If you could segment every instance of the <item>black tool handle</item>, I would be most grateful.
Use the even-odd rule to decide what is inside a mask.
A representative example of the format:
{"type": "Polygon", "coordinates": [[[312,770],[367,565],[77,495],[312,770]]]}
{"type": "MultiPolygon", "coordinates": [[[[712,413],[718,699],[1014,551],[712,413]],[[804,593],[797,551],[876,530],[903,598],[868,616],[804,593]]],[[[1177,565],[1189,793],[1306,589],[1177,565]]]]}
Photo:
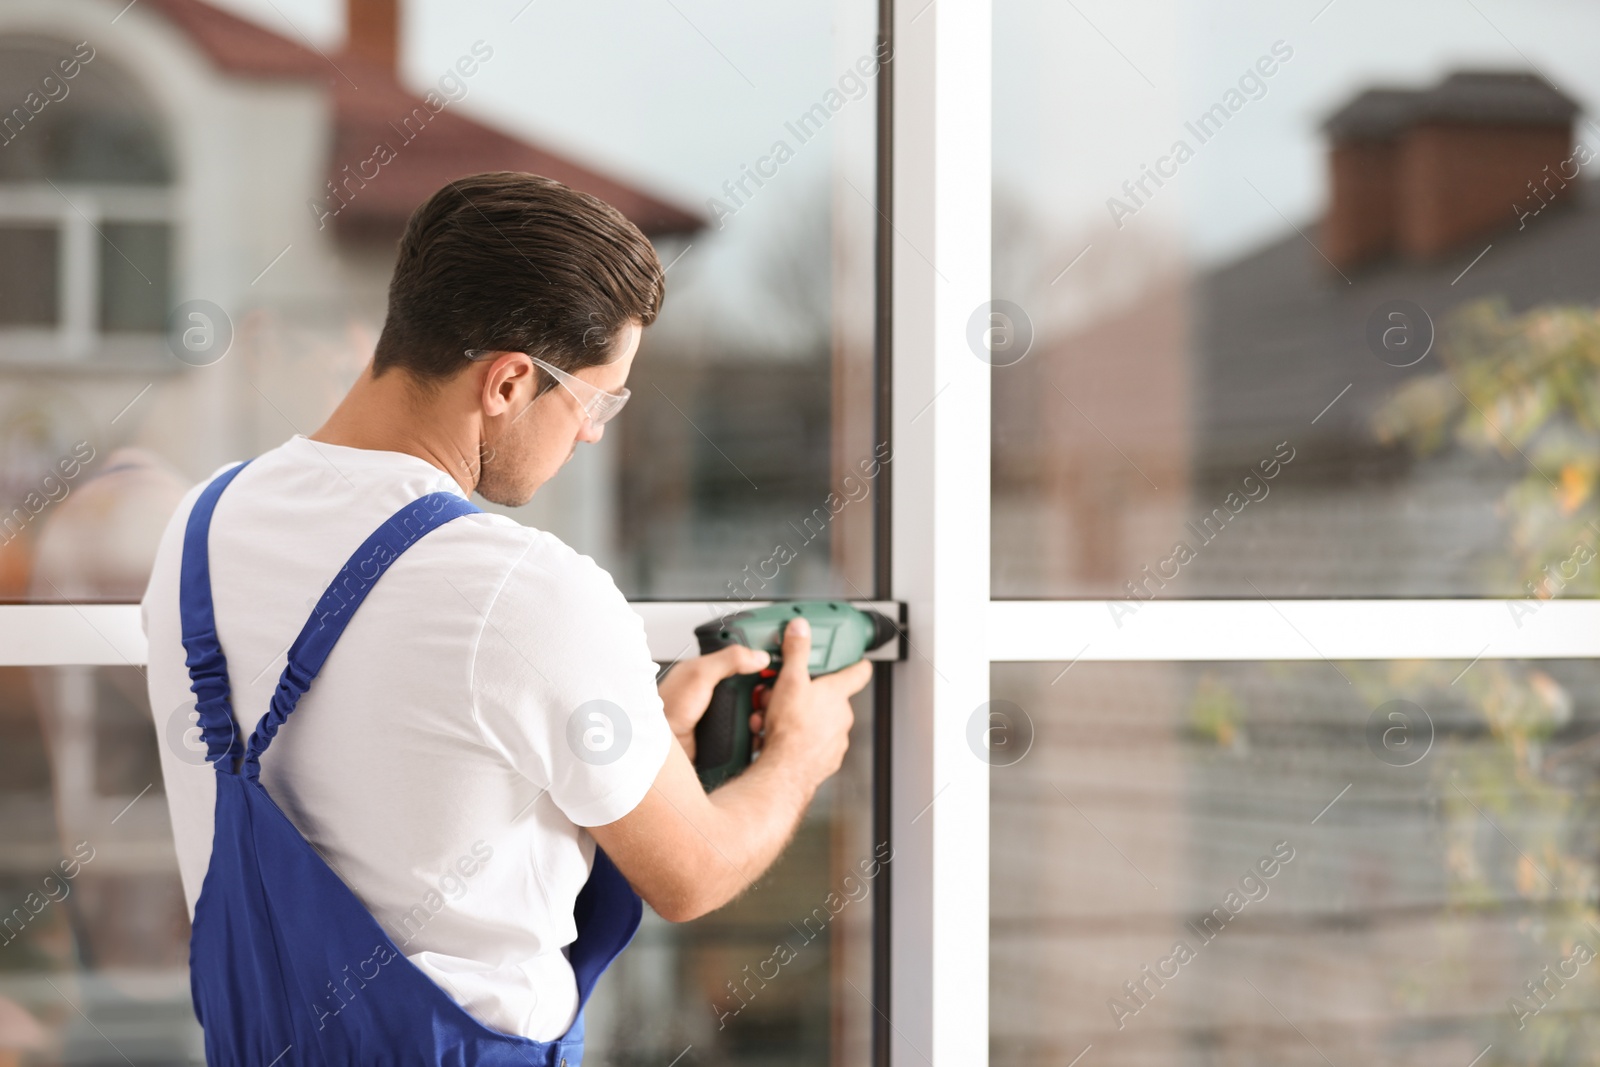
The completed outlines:
{"type": "Polygon", "coordinates": [[[750,764],[752,744],[748,719],[753,710],[753,691],[759,675],[735,675],[723,680],[714,687],[709,707],[695,727],[695,766],[703,785],[708,791],[744,770],[750,764]]]}

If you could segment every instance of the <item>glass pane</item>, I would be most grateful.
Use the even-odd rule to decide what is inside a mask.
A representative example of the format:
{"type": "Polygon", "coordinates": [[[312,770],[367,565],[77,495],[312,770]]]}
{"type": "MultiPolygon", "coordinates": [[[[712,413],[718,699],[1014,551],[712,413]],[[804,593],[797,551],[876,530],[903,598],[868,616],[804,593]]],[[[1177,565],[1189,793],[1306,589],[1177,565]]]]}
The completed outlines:
{"type": "Polygon", "coordinates": [[[163,329],[169,305],[168,285],[171,275],[171,228],[163,224],[107,222],[101,225],[99,255],[100,277],[100,328],[109,331],[136,331],[159,332],[163,329]]]}
{"type": "Polygon", "coordinates": [[[997,596],[1525,596],[1600,590],[1594,571],[1568,562],[1596,539],[1594,383],[1600,362],[1600,274],[1587,254],[1597,220],[1591,177],[1600,134],[1591,117],[1600,96],[1599,10],[1554,3],[1396,4],[1351,0],[1290,10],[1263,2],[1133,7],[1100,0],[1071,5],[1005,0],[995,5],[994,297],[1011,303],[1016,335],[994,359],[994,590],[997,596]]]}
{"type": "Polygon", "coordinates": [[[188,990],[187,957],[188,920],[176,865],[154,730],[151,725],[142,670],[101,667],[0,669],[0,808],[0,903],[0,1008],[5,1051],[18,1063],[137,1063],[200,1064],[204,1059],[188,990]]]}
{"type": "MultiPolygon", "coordinates": [[[[28,163],[0,173],[0,211],[45,213],[64,220],[63,308],[84,349],[58,374],[0,368],[0,489],[23,510],[0,515],[16,534],[0,543],[0,596],[75,603],[137,600],[166,520],[185,491],[222,465],[316,430],[367,365],[382,324],[396,238],[410,212],[446,181],[477,170],[520,169],[546,174],[605,198],[640,224],[669,268],[666,304],[636,360],[628,409],[513,517],[555,534],[608,569],[630,597],[870,596],[876,475],[887,457],[873,435],[875,4],[858,1],[736,9],[692,1],[645,10],[625,5],[407,5],[403,63],[394,71],[346,55],[342,27],[304,27],[327,58],[305,45],[271,3],[249,0],[196,21],[170,6],[136,4],[118,17],[121,45],[86,62],[69,95],[27,123],[6,152],[34,143],[28,163]],[[45,137],[44,119],[93,118],[87,75],[136,72],[153,90],[127,96],[141,121],[123,124],[124,139],[45,137]],[[182,198],[176,195],[167,144],[210,146],[184,161],[182,198]],[[377,141],[397,146],[393,160],[374,161],[377,141]]],[[[699,923],[673,926],[648,918],[635,946],[606,978],[587,1017],[591,1059],[603,1062],[693,1062],[797,1064],[864,1062],[870,1033],[870,892],[857,872],[872,859],[868,707],[847,769],[817,801],[786,860],[738,903],[699,923]],[[794,955],[773,970],[780,942],[794,955]]],[[[177,962],[106,977],[89,956],[75,964],[72,924],[51,927],[46,948],[2,994],[22,1004],[44,1030],[45,1052],[96,1036],[69,1008],[77,1004],[120,1045],[139,1019],[151,1044],[124,1046],[136,1062],[198,1062],[185,982],[182,896],[175,882],[149,893],[150,922],[150,960],[177,950],[177,962]],[[140,1017],[98,983],[114,979],[157,1007],[140,1017]]],[[[17,830],[49,837],[51,798],[112,789],[120,803],[129,768],[109,765],[102,776],[37,782],[17,830]]],[[[41,848],[29,853],[29,878],[59,857],[41,848]]],[[[112,830],[160,800],[157,783],[112,830]]],[[[0,353],[22,364],[26,346],[7,334],[0,353]]],[[[52,60],[73,50],[47,41],[52,60]]]]}
{"type": "Polygon", "coordinates": [[[1135,1064],[1470,1063],[1492,1046],[1483,1063],[1580,1064],[1595,1059],[1597,987],[1582,973],[1599,951],[1593,738],[1600,729],[1600,672],[1592,662],[1481,662],[1125,664],[995,664],[991,689],[1010,756],[991,759],[991,1062],[998,1066],[1070,1061],[1092,1043],[1095,1062],[1135,1064]]]}
{"type": "Polygon", "coordinates": [[[58,322],[58,235],[56,227],[45,225],[0,225],[0,327],[32,325],[49,326],[58,322]]]}
{"type": "Polygon", "coordinates": [[[824,787],[782,858],[748,893],[725,908],[693,923],[674,925],[660,920],[648,908],[637,939],[602,981],[588,1014],[589,1048],[585,1055],[603,1063],[667,1064],[693,1046],[682,1062],[773,1065],[777,1067],[869,1064],[874,1008],[864,997],[872,991],[872,913],[887,844],[872,840],[871,687],[856,700],[857,717],[845,766],[824,787]]]}
{"type": "MultiPolygon", "coordinates": [[[[254,0],[252,22],[216,9],[204,27],[159,7],[136,5],[119,19],[152,30],[131,42],[165,40],[191,53],[209,88],[129,95],[141,111],[149,153],[232,129],[238,140],[186,173],[183,199],[168,196],[130,152],[64,183],[43,163],[0,188],[0,211],[23,192],[77,226],[83,208],[106,235],[63,246],[68,259],[83,251],[86,274],[67,271],[65,307],[82,309],[82,353],[95,375],[0,377],[13,405],[51,404],[48,386],[68,392],[79,421],[56,435],[95,447],[85,478],[115,467],[142,472],[128,506],[128,568],[137,568],[156,511],[223,464],[316,431],[367,364],[383,322],[395,242],[409,213],[450,177],[505,168],[539,171],[603,197],[639,223],[668,267],[666,302],[635,360],[628,408],[523,507],[501,510],[556,535],[609,570],[625,594],[638,598],[872,597],[875,493],[888,447],[874,436],[873,293],[877,4],[861,0],[728,11],[703,3],[665,7],[647,17],[621,6],[464,12],[434,3],[409,8],[402,77],[379,68],[367,75],[387,99],[416,102],[426,119],[375,116],[372,91],[339,77],[341,26],[328,25],[327,60],[290,33],[272,5],[254,0]],[[376,141],[394,142],[394,160],[373,160],[376,141]],[[282,96],[286,82],[313,94],[296,104],[282,96]]],[[[91,72],[123,79],[133,65],[102,49],[35,121],[92,110],[101,98],[79,90],[91,72]]],[[[27,553],[51,535],[47,513],[33,522],[27,553]]],[[[48,40],[33,51],[56,62],[74,48],[48,40]]],[[[30,355],[20,340],[0,336],[0,352],[30,355]]],[[[43,132],[30,122],[6,152],[43,132]]]]}
{"type": "MultiPolygon", "coordinates": [[[[141,671],[123,667],[0,669],[0,937],[0,1039],[37,1057],[28,1063],[111,1063],[119,1048],[135,1063],[203,1064],[201,1036],[191,1005],[187,970],[189,922],[178,874],[158,755],[159,727],[150,712],[141,671]]],[[[857,726],[844,769],[824,787],[781,862],[739,901],[698,922],[673,926],[649,911],[633,944],[604,977],[586,1013],[589,1059],[603,1063],[669,1063],[693,1044],[693,1062],[799,1065],[867,1063],[873,1009],[856,991],[871,991],[871,898],[883,853],[871,839],[871,690],[857,704],[857,726]]]]}

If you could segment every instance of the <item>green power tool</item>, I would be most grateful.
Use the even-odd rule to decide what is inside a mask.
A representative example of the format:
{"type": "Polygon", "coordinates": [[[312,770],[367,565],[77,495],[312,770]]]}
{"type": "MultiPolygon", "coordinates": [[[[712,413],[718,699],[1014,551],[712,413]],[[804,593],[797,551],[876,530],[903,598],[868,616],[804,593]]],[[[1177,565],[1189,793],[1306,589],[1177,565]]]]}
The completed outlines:
{"type": "Polygon", "coordinates": [[[694,629],[702,656],[736,644],[771,653],[771,664],[760,673],[731,676],[716,685],[709,707],[695,728],[697,774],[708,791],[742,772],[752,760],[752,739],[749,722],[753,710],[753,692],[758,685],[773,686],[780,668],[782,637],[789,620],[804,617],[811,627],[810,677],[815,677],[848,667],[901,633],[897,623],[876,611],[858,609],[846,603],[833,601],[781,602],[715,619],[694,629]]]}

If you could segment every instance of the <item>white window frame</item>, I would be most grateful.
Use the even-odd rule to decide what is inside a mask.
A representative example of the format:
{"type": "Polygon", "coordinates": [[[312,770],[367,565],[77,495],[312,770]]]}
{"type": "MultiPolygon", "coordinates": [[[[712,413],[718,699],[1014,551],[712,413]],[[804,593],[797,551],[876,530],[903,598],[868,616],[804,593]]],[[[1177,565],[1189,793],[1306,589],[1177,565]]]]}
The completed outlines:
{"type": "Polygon", "coordinates": [[[906,603],[911,655],[893,669],[890,822],[894,848],[890,890],[889,973],[889,1064],[979,1067],[988,1056],[989,767],[967,746],[967,724],[989,699],[990,369],[968,346],[968,324],[990,300],[990,3],[986,0],[887,0],[892,6],[893,58],[884,85],[890,93],[890,405],[894,461],[890,485],[890,595],[906,603]]]}

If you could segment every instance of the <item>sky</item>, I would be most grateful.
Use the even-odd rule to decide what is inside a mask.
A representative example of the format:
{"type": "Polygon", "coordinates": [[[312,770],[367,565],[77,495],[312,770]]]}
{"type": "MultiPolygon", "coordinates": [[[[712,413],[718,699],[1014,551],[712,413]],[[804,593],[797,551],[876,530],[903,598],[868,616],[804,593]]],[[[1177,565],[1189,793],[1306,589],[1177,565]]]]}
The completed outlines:
{"type": "MultiPolygon", "coordinates": [[[[1536,70],[1585,105],[1591,119],[1600,105],[1600,4],[1579,0],[1211,0],[1199,4],[1172,0],[995,0],[995,183],[1020,191],[1032,207],[1071,230],[1111,224],[1106,201],[1186,134],[1182,126],[1216,102],[1278,41],[1293,54],[1265,81],[1265,94],[1246,103],[1215,138],[1203,145],[1189,136],[1196,155],[1123,226],[1180,238],[1187,255],[1199,261],[1224,260],[1315,218],[1325,201],[1324,146],[1317,127],[1322,118],[1360,89],[1380,83],[1423,88],[1450,71],[1466,68],[1536,70]]],[[[1595,144],[1600,131],[1586,125],[1579,134],[1595,144]]]]}
{"type": "MultiPolygon", "coordinates": [[[[1325,197],[1320,119],[1358,89],[1380,83],[1421,86],[1462,67],[1538,69],[1594,113],[1600,106],[1600,3],[1574,0],[994,0],[994,180],[1053,232],[1086,233],[1111,222],[1106,201],[1183,136],[1183,123],[1218,101],[1277,41],[1293,53],[1221,132],[1119,230],[1176,243],[1184,256],[1203,262],[1229,258],[1316,217],[1325,197]]],[[[412,86],[425,87],[480,39],[496,49],[460,106],[475,116],[555,148],[698,210],[783,134],[783,123],[817,102],[848,66],[872,47],[873,5],[857,0],[738,2],[731,0],[411,0],[406,10],[403,69],[412,86]]],[[[797,158],[695,256],[712,276],[734,285],[807,188],[823,184],[836,155],[869,152],[871,97],[850,105],[860,121],[797,158]]],[[[343,39],[343,4],[337,0],[212,0],[269,27],[332,51],[343,39]]],[[[1579,134],[1600,144],[1600,129],[1588,124],[1579,134]]]]}
{"type": "MultiPolygon", "coordinates": [[[[780,136],[798,145],[784,124],[817,103],[874,44],[872,9],[846,0],[766,0],[758,6],[719,0],[403,0],[402,74],[417,91],[430,86],[479,40],[494,49],[455,108],[709,217],[713,196],[733,208],[721,187],[763,156],[780,136]]],[[[870,193],[872,88],[864,84],[861,99],[853,100],[718,231],[704,231],[669,276],[675,320],[706,322],[684,306],[697,301],[717,304],[717,320],[749,314],[753,330],[772,318],[763,312],[764,291],[754,284],[760,260],[790,233],[794,217],[826,190],[830,169],[846,157],[862,176],[857,181],[870,193]]],[[[333,53],[344,40],[344,4],[338,0],[209,0],[280,33],[333,53]]]]}
{"type": "MultiPolygon", "coordinates": [[[[539,0],[404,0],[403,73],[415,88],[429,85],[478,39],[497,51],[472,82],[467,110],[502,127],[581,154],[586,160],[689,204],[699,205],[744,163],[765,150],[785,119],[810,107],[836,76],[831,4],[782,0],[755,6],[723,0],[539,0]]],[[[327,50],[343,42],[343,3],[338,0],[210,0],[291,37],[297,31],[327,50]]],[[[869,24],[855,54],[871,48],[869,24]]]]}

